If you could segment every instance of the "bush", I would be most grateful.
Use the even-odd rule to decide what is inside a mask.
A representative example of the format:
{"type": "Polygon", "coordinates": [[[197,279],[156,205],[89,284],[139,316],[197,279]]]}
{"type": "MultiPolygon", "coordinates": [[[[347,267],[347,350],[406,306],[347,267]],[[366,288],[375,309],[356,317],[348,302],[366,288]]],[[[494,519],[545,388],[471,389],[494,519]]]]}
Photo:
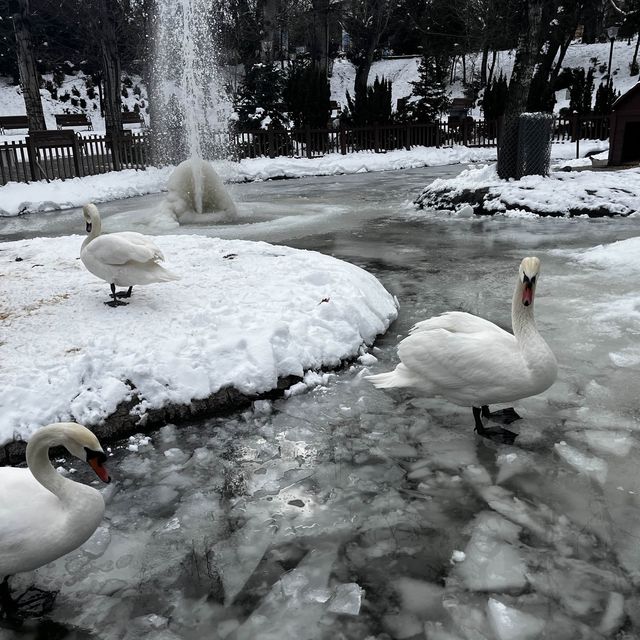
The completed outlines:
{"type": "Polygon", "coordinates": [[[122,97],[127,98],[128,98],[128,90],[124,84],[121,91],[122,97]]]}
{"type": "Polygon", "coordinates": [[[53,76],[53,82],[58,86],[56,87],[61,87],[65,79],[65,74],[62,70],[61,68],[57,67],[55,68],[54,68],[52,76],[53,76]]]}
{"type": "Polygon", "coordinates": [[[601,83],[596,92],[595,102],[593,111],[595,115],[609,115],[611,112],[613,104],[621,94],[615,90],[612,82],[608,82],[606,83],[601,83]]]}
{"type": "Polygon", "coordinates": [[[638,63],[637,59],[632,60],[632,61],[629,66],[630,70],[630,74],[631,76],[638,75],[640,72],[640,67],[638,63]]]}
{"type": "Polygon", "coordinates": [[[83,110],[86,109],[87,105],[87,101],[83,98],[80,98],[79,100],[79,104],[80,106],[83,110]]]}
{"type": "Polygon", "coordinates": [[[419,75],[418,80],[411,83],[413,87],[411,95],[399,113],[398,118],[405,121],[424,123],[432,123],[437,121],[442,113],[449,109],[450,99],[446,87],[448,64],[448,59],[431,55],[423,55],[418,71],[419,75]]]}
{"type": "Polygon", "coordinates": [[[92,86],[87,86],[86,91],[87,97],[92,100],[96,97],[96,93],[95,88],[91,85],[92,86]]]}
{"type": "Polygon", "coordinates": [[[60,95],[58,99],[62,102],[66,102],[70,100],[70,96],[68,92],[64,92],[66,93],[60,95]]]}
{"type": "Polygon", "coordinates": [[[133,107],[133,112],[138,113],[140,112],[140,106],[137,102],[133,107]]]}
{"type": "Polygon", "coordinates": [[[572,69],[572,82],[569,88],[570,96],[570,101],[569,108],[572,113],[577,113],[581,115],[587,114],[591,112],[591,108],[594,85],[594,68],[591,66],[585,76],[584,68],[576,68],[572,69]]]}
{"type": "Polygon", "coordinates": [[[137,83],[133,88],[133,94],[138,97],[139,97],[142,95],[142,91],[140,86],[137,83]]]}
{"type": "Polygon", "coordinates": [[[80,96],[80,92],[76,86],[74,84],[71,89],[71,91],[72,95],[78,97],[80,96]]]}
{"type": "Polygon", "coordinates": [[[364,126],[376,124],[386,124],[392,122],[392,82],[383,77],[380,79],[376,76],[373,86],[368,86],[365,94],[356,94],[356,98],[352,99],[348,91],[346,95],[347,103],[347,108],[344,113],[343,119],[357,126],[364,126]]]}
{"type": "Polygon", "coordinates": [[[70,102],[71,105],[75,107],[78,107],[79,105],[79,100],[75,97],[71,97],[70,102]]]}
{"type": "Polygon", "coordinates": [[[283,112],[282,96],[285,79],[280,69],[275,65],[258,63],[249,68],[245,75],[243,82],[234,98],[234,108],[237,115],[236,125],[239,130],[253,130],[269,126],[277,128],[286,128],[288,121],[283,112]]]}
{"type": "Polygon", "coordinates": [[[57,99],[57,89],[54,84],[51,80],[47,80],[45,84],[45,87],[49,92],[51,96],[54,100],[57,99]]]}

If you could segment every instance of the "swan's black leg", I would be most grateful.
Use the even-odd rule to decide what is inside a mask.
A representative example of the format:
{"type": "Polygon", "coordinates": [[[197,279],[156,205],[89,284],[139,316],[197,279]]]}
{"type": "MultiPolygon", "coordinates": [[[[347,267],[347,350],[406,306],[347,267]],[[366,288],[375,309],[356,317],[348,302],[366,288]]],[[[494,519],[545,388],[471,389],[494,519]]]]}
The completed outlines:
{"type": "Polygon", "coordinates": [[[127,303],[121,301],[117,299],[117,294],[115,288],[115,284],[111,283],[110,287],[111,291],[111,295],[113,299],[107,302],[104,302],[105,305],[113,307],[126,305],[127,303]]]}
{"type": "Polygon", "coordinates": [[[57,595],[59,591],[46,591],[33,586],[16,598],[12,598],[9,583],[9,575],[0,584],[0,621],[4,619],[10,626],[17,627],[21,626],[25,618],[42,616],[49,612],[52,608],[57,595]]]}
{"type": "Polygon", "coordinates": [[[518,434],[508,430],[499,427],[485,428],[482,422],[481,416],[487,414],[491,415],[487,405],[481,407],[472,407],[475,424],[474,430],[479,435],[494,441],[509,444],[513,444],[518,434]]]}
{"type": "Polygon", "coordinates": [[[119,292],[116,294],[118,298],[127,298],[131,297],[132,291],[132,286],[130,286],[126,292],[119,292]]]}
{"type": "Polygon", "coordinates": [[[482,416],[485,418],[491,418],[493,421],[504,424],[510,424],[515,421],[521,419],[513,407],[506,408],[498,411],[490,412],[488,405],[482,405],[482,416]]]}

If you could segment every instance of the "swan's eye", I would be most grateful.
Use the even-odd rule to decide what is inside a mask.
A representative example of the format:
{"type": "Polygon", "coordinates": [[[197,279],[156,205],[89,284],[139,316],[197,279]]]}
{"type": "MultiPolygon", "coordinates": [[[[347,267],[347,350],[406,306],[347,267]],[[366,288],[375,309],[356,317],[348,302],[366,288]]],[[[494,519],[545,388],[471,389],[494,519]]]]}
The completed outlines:
{"type": "Polygon", "coordinates": [[[529,277],[525,274],[523,274],[523,283],[525,283],[525,284],[529,282],[529,277]]]}
{"type": "Polygon", "coordinates": [[[87,447],[84,447],[86,454],[86,461],[89,462],[93,459],[97,460],[97,462],[101,464],[107,461],[107,457],[105,452],[92,450],[87,447]]]}

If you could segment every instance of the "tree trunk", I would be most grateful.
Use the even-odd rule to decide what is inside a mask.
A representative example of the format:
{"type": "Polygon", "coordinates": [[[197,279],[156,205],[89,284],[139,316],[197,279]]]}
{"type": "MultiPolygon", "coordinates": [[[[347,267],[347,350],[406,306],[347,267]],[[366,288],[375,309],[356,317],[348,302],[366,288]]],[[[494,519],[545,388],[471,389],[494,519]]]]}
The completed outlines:
{"type": "Polygon", "coordinates": [[[327,70],[328,62],[328,30],[329,8],[329,0],[313,0],[313,29],[311,41],[311,58],[316,65],[327,70]]]}
{"type": "Polygon", "coordinates": [[[276,39],[276,35],[278,8],[278,0],[262,0],[262,26],[261,49],[261,61],[267,63],[272,63],[276,59],[276,55],[280,39],[276,39]]]}
{"type": "Polygon", "coordinates": [[[542,0],[532,0],[527,3],[527,13],[522,25],[512,72],[504,117],[504,121],[497,167],[499,177],[504,179],[517,177],[518,133],[519,116],[525,111],[537,56],[542,14],[542,0]]]}
{"type": "Polygon", "coordinates": [[[492,53],[492,60],[487,80],[487,84],[491,84],[494,74],[495,66],[497,55],[497,51],[494,49],[492,53]]]}
{"type": "Polygon", "coordinates": [[[489,47],[488,42],[485,42],[482,52],[481,67],[480,87],[485,87],[487,84],[487,73],[488,57],[489,47]]]}
{"type": "Polygon", "coordinates": [[[102,66],[103,71],[105,124],[106,134],[112,141],[112,156],[115,171],[121,169],[121,146],[120,141],[122,137],[121,94],[121,71],[116,36],[116,29],[115,25],[117,5],[115,0],[99,0],[100,12],[100,39],[102,66]]]}
{"type": "MultiPolygon", "coordinates": [[[[634,69],[637,64],[638,53],[640,45],[640,31],[637,38],[633,56],[631,65],[630,69],[634,69]]],[[[633,73],[630,75],[634,75],[633,73]]]]}
{"type": "Polygon", "coordinates": [[[14,14],[13,19],[15,34],[20,83],[29,124],[29,131],[45,130],[46,126],[42,106],[40,91],[40,77],[37,70],[30,25],[29,14],[29,0],[18,0],[18,12],[14,14]]]}

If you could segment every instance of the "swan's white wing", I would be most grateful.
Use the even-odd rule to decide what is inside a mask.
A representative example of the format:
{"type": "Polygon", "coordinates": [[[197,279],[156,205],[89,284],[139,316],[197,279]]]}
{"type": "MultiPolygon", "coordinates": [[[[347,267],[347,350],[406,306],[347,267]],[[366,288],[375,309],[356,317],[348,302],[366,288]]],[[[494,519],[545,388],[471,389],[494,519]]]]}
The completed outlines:
{"type": "Polygon", "coordinates": [[[477,331],[473,333],[457,333],[441,328],[419,331],[401,341],[398,351],[402,363],[413,373],[426,379],[444,395],[449,391],[457,391],[472,398],[482,398],[488,390],[494,391],[504,388],[508,389],[513,386],[515,373],[519,368],[523,368],[522,356],[514,336],[502,330],[477,331]]]}
{"type": "Polygon", "coordinates": [[[499,333],[507,333],[497,325],[483,318],[465,312],[454,311],[441,314],[415,324],[410,331],[410,335],[423,331],[428,331],[441,328],[454,333],[475,333],[489,331],[495,331],[499,333]]]}
{"type": "Polygon", "coordinates": [[[157,246],[140,234],[131,232],[101,235],[89,243],[85,249],[91,253],[96,260],[108,265],[122,265],[129,262],[136,262],[140,263],[153,262],[164,259],[162,253],[157,246]]]}

